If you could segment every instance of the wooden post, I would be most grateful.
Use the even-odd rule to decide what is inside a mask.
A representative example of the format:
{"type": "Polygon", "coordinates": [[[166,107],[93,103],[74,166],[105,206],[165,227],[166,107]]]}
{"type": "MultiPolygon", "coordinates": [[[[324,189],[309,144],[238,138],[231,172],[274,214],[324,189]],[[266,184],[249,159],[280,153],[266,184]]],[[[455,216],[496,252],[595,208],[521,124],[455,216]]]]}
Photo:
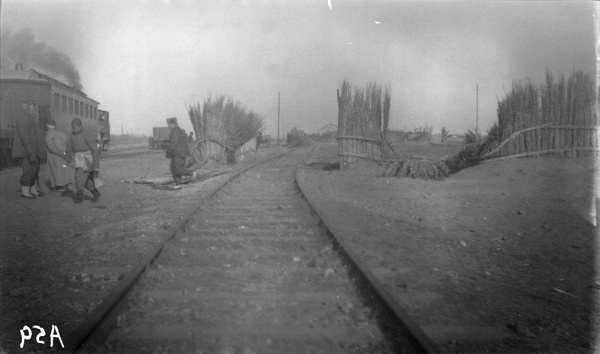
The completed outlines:
{"type": "Polygon", "coordinates": [[[478,120],[478,83],[476,86],[476,125],[475,132],[477,141],[478,143],[479,137],[478,120]]]}
{"type": "Polygon", "coordinates": [[[278,90],[278,118],[277,125],[278,129],[277,134],[277,138],[278,144],[280,141],[280,93],[278,90]]]}
{"type": "MultiPolygon", "coordinates": [[[[595,97],[596,109],[600,103],[600,96],[599,98],[600,92],[600,33],[599,35],[600,27],[600,2],[594,2],[594,25],[596,57],[596,65],[595,88],[595,97]]],[[[597,114],[600,112],[596,112],[597,114]]],[[[598,122],[595,123],[598,124],[598,122]]]]}
{"type": "MultiPolygon", "coordinates": [[[[595,48],[596,62],[595,89],[595,105],[593,115],[595,115],[594,125],[600,124],[598,120],[600,116],[600,32],[600,2],[594,2],[594,18],[595,48]]],[[[597,141],[597,130],[594,130],[595,141],[597,141]]],[[[599,152],[595,151],[594,155],[598,156],[599,152]]],[[[597,224],[597,229],[600,230],[600,226],[597,224]]],[[[597,201],[599,197],[600,199],[600,195],[597,195],[597,201]]],[[[598,341],[600,342],[600,338],[598,341]]]]}

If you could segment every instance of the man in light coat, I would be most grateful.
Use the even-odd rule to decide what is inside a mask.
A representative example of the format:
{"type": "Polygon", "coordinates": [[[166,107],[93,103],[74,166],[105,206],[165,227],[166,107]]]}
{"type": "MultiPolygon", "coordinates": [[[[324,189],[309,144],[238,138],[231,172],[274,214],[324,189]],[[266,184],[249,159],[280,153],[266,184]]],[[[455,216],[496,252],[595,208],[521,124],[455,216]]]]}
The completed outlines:
{"type": "Polygon", "coordinates": [[[49,179],[50,189],[55,191],[62,192],[68,191],[69,185],[74,183],[74,171],[71,164],[66,162],[66,155],[68,140],[66,134],[56,129],[56,122],[50,118],[47,123],[48,130],[46,135],[45,142],[47,150],[47,162],[49,170],[49,179]]]}

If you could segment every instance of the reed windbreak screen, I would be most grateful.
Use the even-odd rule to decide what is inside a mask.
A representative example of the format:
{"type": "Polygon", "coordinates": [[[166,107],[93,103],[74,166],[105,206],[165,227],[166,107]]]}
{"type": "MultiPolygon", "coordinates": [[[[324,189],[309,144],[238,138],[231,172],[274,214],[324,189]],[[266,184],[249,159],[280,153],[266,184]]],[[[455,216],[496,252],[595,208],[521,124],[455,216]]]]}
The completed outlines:
{"type": "Polygon", "coordinates": [[[348,81],[343,81],[341,88],[337,90],[338,112],[338,150],[340,158],[340,168],[344,169],[357,159],[381,160],[383,151],[383,139],[389,123],[390,95],[389,86],[382,90],[381,86],[372,83],[363,88],[359,87],[352,87],[348,81]]]}
{"type": "Polygon", "coordinates": [[[553,154],[572,157],[581,156],[598,155],[599,148],[600,128],[598,124],[598,109],[596,97],[596,90],[593,79],[581,72],[576,72],[567,79],[562,76],[557,80],[553,77],[551,73],[547,73],[545,86],[536,87],[531,81],[515,83],[505,99],[498,103],[498,116],[499,146],[487,155],[490,157],[525,156],[543,154],[553,154]]]}

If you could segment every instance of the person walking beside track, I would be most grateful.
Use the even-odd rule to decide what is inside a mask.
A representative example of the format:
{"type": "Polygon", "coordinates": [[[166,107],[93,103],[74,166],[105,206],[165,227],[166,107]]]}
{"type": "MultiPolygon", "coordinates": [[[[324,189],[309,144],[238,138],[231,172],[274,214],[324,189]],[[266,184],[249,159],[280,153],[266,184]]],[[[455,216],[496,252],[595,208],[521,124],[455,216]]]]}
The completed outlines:
{"type": "Polygon", "coordinates": [[[44,139],[36,117],[36,102],[30,99],[25,99],[22,104],[23,112],[16,122],[16,135],[13,141],[12,153],[14,158],[21,158],[22,174],[20,178],[21,192],[21,197],[29,199],[34,199],[44,194],[36,188],[36,182],[39,178],[40,162],[46,155],[44,139]]]}
{"type": "Polygon", "coordinates": [[[175,117],[167,118],[167,123],[170,130],[171,130],[169,138],[169,147],[167,148],[166,157],[171,159],[170,165],[170,169],[172,176],[175,181],[175,185],[172,189],[181,189],[180,183],[182,179],[182,176],[190,176],[194,178],[196,174],[194,171],[188,170],[185,167],[186,158],[190,156],[191,154],[187,141],[187,136],[179,126],[175,117]]]}
{"type": "Polygon", "coordinates": [[[56,129],[56,122],[50,118],[47,123],[48,130],[46,135],[45,142],[47,150],[47,162],[49,170],[49,181],[47,181],[50,190],[61,192],[68,192],[69,184],[74,184],[74,172],[70,163],[66,163],[68,138],[64,133],[56,129]]]}
{"type": "Polygon", "coordinates": [[[68,165],[74,159],[75,174],[74,175],[76,192],[74,199],[75,203],[82,203],[84,190],[87,189],[92,193],[93,197],[92,201],[96,202],[101,196],[94,183],[93,178],[99,176],[99,155],[97,146],[94,140],[89,137],[84,131],[81,120],[78,118],[72,119],[72,133],[69,138],[67,148],[66,161],[68,165]]]}

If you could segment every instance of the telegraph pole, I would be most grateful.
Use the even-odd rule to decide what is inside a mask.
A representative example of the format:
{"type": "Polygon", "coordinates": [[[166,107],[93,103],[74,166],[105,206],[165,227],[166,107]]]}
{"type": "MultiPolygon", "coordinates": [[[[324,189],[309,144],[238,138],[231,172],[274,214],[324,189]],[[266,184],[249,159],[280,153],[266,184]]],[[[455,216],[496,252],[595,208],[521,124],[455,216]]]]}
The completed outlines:
{"type": "MultiPolygon", "coordinates": [[[[596,73],[595,82],[595,91],[596,95],[595,100],[595,109],[597,118],[600,114],[600,45],[600,3],[595,1],[594,6],[594,12],[595,46],[596,73]]],[[[598,190],[595,197],[596,217],[596,234],[597,238],[600,237],[600,190],[598,190]]],[[[596,346],[600,345],[600,337],[596,339],[596,346]]],[[[598,151],[596,151],[596,160],[597,162],[598,151]]]]}
{"type": "Polygon", "coordinates": [[[280,139],[280,93],[278,90],[278,119],[277,126],[278,124],[277,140],[279,143],[280,139]]]}
{"type": "MultiPolygon", "coordinates": [[[[594,6],[594,15],[595,41],[595,45],[596,53],[595,51],[596,61],[596,73],[595,88],[596,96],[595,101],[597,109],[599,109],[600,101],[600,91],[599,93],[600,87],[600,33],[599,35],[600,27],[600,3],[595,1],[594,6]]],[[[598,115],[600,112],[597,112],[598,115]]]]}
{"type": "Polygon", "coordinates": [[[476,138],[479,139],[478,119],[478,83],[476,86],[476,126],[475,130],[476,138]]]}

